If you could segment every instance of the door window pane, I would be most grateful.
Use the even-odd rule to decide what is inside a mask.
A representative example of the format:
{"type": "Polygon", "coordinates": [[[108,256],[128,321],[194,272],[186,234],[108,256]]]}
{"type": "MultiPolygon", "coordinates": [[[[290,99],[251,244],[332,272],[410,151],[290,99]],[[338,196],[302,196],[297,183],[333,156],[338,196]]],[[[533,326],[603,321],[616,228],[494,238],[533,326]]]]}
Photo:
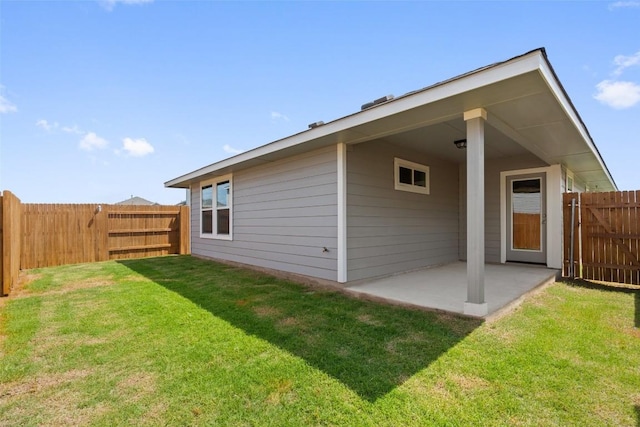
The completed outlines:
{"type": "Polygon", "coordinates": [[[513,249],[529,250],[541,250],[541,234],[542,205],[541,190],[541,179],[531,179],[525,180],[512,181],[512,192],[511,196],[512,204],[512,245],[513,249]]]}

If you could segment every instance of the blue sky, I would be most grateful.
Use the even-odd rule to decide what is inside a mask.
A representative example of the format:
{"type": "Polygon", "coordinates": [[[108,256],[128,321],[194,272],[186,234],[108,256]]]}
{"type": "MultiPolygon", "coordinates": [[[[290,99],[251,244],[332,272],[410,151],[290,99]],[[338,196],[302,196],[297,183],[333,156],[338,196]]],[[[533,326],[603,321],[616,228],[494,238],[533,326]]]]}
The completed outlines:
{"type": "Polygon", "coordinates": [[[640,1],[592,2],[226,2],[195,1],[4,1],[0,2],[0,189],[10,190],[27,203],[115,202],[136,195],[168,205],[184,200],[184,191],[164,188],[163,182],[227,157],[306,129],[309,122],[332,120],[359,110],[361,104],[388,94],[399,95],[542,46],[588,128],[620,189],[640,189],[640,1]]]}

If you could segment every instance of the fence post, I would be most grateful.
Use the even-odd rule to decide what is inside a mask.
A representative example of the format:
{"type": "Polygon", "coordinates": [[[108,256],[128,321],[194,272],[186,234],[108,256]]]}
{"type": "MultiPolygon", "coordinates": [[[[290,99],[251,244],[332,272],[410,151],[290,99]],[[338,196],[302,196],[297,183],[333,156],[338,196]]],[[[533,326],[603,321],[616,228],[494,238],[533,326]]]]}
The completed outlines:
{"type": "Polygon", "coordinates": [[[1,247],[2,255],[2,268],[0,269],[2,277],[2,287],[1,292],[2,296],[8,295],[18,279],[20,268],[21,246],[21,203],[19,199],[9,191],[4,191],[1,199],[2,207],[1,222],[2,220],[2,243],[1,247]]]}
{"type": "Polygon", "coordinates": [[[0,256],[2,256],[2,260],[0,260],[0,296],[6,295],[4,291],[4,277],[3,273],[4,255],[3,250],[4,236],[3,231],[4,227],[3,222],[3,196],[1,191],[0,193],[0,256]]]}
{"type": "Polygon", "coordinates": [[[190,210],[188,206],[181,206],[179,213],[179,223],[180,243],[179,254],[190,254],[190,210]]]}
{"type": "Polygon", "coordinates": [[[96,257],[95,261],[104,261],[109,260],[109,252],[108,239],[109,235],[108,222],[110,206],[103,204],[96,207],[94,226],[94,230],[96,249],[95,251],[96,257]]]}

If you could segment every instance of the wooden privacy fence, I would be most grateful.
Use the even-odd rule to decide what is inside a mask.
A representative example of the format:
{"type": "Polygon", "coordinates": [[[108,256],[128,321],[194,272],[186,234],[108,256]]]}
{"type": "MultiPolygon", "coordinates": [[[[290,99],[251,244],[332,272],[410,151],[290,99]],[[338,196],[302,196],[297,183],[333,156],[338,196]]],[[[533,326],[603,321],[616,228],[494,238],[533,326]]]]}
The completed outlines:
{"type": "Polygon", "coordinates": [[[27,269],[75,263],[102,261],[113,259],[132,258],[188,253],[188,206],[135,206],[84,204],[79,205],[39,204],[23,204],[21,269],[27,269]]]}
{"type": "Polygon", "coordinates": [[[622,192],[592,193],[567,193],[563,195],[564,241],[564,255],[563,272],[564,276],[581,277],[585,279],[632,284],[640,284],[640,191],[624,191],[622,192]],[[572,199],[575,203],[573,232],[571,226],[572,208],[572,199]]]}
{"type": "Polygon", "coordinates": [[[189,239],[189,208],[185,206],[132,206],[97,204],[23,204],[9,192],[5,191],[2,197],[0,243],[3,256],[2,269],[2,295],[8,295],[20,269],[47,267],[68,264],[175,254],[190,254],[189,239]]]}

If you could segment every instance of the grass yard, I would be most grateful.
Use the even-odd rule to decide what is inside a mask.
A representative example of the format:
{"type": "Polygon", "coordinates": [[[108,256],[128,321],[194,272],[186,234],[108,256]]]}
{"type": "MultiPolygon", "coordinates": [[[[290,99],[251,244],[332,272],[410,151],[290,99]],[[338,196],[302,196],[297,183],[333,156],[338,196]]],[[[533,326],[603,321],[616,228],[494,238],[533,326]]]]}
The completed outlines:
{"type": "Polygon", "coordinates": [[[517,311],[490,324],[455,316],[399,308],[350,298],[335,292],[315,290],[261,274],[184,256],[67,266],[29,271],[25,287],[0,303],[0,425],[193,425],[284,426],[341,425],[349,426],[500,425],[582,425],[640,426],[640,293],[634,289],[559,283],[530,298],[517,311]]]}

